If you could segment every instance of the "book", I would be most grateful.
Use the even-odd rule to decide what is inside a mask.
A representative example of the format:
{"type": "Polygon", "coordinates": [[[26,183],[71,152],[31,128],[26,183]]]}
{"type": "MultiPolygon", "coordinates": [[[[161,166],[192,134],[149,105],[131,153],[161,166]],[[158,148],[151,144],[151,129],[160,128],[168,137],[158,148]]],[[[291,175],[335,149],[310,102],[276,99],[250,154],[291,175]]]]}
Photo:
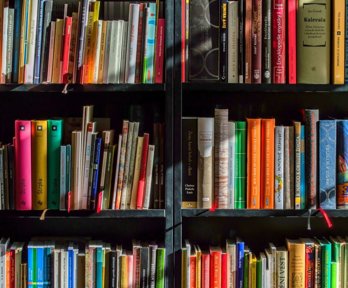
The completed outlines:
{"type": "Polygon", "coordinates": [[[299,240],[292,240],[288,239],[287,242],[287,248],[289,252],[288,258],[289,271],[289,288],[304,288],[305,286],[305,244],[299,240]]]}
{"type": "Polygon", "coordinates": [[[293,207],[293,203],[294,199],[293,194],[293,185],[291,185],[293,177],[293,172],[292,168],[293,168],[292,162],[293,156],[292,150],[293,144],[292,137],[289,135],[293,135],[293,131],[289,131],[294,127],[285,126],[284,129],[284,161],[283,165],[284,169],[284,209],[292,209],[293,207]]]}
{"type": "Polygon", "coordinates": [[[288,74],[287,81],[290,84],[297,84],[297,49],[296,36],[297,28],[296,15],[298,7],[298,2],[295,0],[288,1],[287,10],[287,51],[288,74]]]}
{"type": "Polygon", "coordinates": [[[220,81],[225,82],[227,82],[227,77],[228,51],[228,5],[228,0],[221,0],[220,2],[219,0],[220,6],[220,41],[219,50],[220,48],[219,54],[220,52],[219,59],[220,63],[219,68],[219,75],[220,81]]]}
{"type": "Polygon", "coordinates": [[[20,48],[21,42],[20,44],[21,36],[21,26],[25,26],[21,23],[22,10],[23,4],[21,0],[17,0],[15,1],[14,2],[14,36],[13,47],[13,51],[17,51],[19,52],[15,53],[12,54],[13,58],[12,62],[13,64],[13,75],[12,79],[14,83],[18,83],[19,81],[19,60],[20,48]]]}
{"type": "Polygon", "coordinates": [[[235,150],[235,122],[228,122],[228,206],[230,209],[234,209],[235,203],[235,150]]]}
{"type": "Polygon", "coordinates": [[[149,135],[148,133],[144,133],[142,156],[141,157],[141,162],[139,176],[139,180],[137,190],[137,197],[136,208],[138,209],[142,209],[143,207],[144,201],[144,197],[146,181],[146,172],[147,160],[149,144],[149,135]]]}
{"type": "Polygon", "coordinates": [[[47,80],[48,62],[48,58],[50,42],[51,20],[52,15],[53,1],[51,0],[47,0],[43,2],[44,10],[42,29],[42,42],[41,53],[40,74],[40,82],[46,82],[47,80]]]}
{"type": "Polygon", "coordinates": [[[262,41],[262,10],[263,0],[253,0],[252,7],[252,29],[251,34],[252,32],[252,70],[251,74],[252,79],[252,83],[261,83],[262,79],[262,41]]]}
{"type": "Polygon", "coordinates": [[[235,207],[237,209],[244,209],[246,206],[246,185],[247,173],[246,169],[247,165],[246,149],[247,143],[247,126],[245,121],[236,121],[236,133],[235,166],[235,186],[236,184],[235,191],[236,195],[235,196],[235,202],[236,200],[235,207]]]}
{"type": "Polygon", "coordinates": [[[163,67],[164,69],[165,53],[165,34],[166,24],[165,19],[159,17],[158,22],[157,32],[156,39],[156,43],[155,64],[155,83],[163,83],[164,76],[163,67]]]}
{"type": "Polygon", "coordinates": [[[272,0],[263,0],[262,11],[262,83],[272,83],[272,63],[271,65],[272,57],[272,43],[271,38],[272,32],[271,27],[271,20],[272,22],[271,14],[272,0]]]}
{"type": "Polygon", "coordinates": [[[244,65],[245,59],[245,52],[244,54],[245,44],[244,35],[245,31],[245,27],[244,23],[245,23],[244,19],[245,15],[245,0],[242,0],[238,1],[238,18],[239,22],[238,37],[238,83],[244,83],[245,77],[245,69],[244,65]]]}
{"type": "Polygon", "coordinates": [[[238,42],[239,22],[238,7],[239,1],[229,1],[228,4],[228,58],[227,56],[228,62],[228,67],[227,71],[228,77],[228,83],[238,83],[238,42]]]}
{"type": "Polygon", "coordinates": [[[297,19],[297,83],[324,84],[330,83],[330,57],[331,53],[330,46],[331,41],[330,40],[331,35],[330,31],[331,11],[331,1],[325,0],[312,1],[306,0],[301,0],[298,2],[297,19]],[[317,60],[321,58],[321,62],[317,60]],[[314,33],[315,36],[310,36],[314,33]]]}
{"type": "Polygon", "coordinates": [[[245,13],[244,20],[245,18],[244,27],[244,61],[245,65],[244,76],[244,83],[249,84],[253,83],[252,82],[252,29],[252,6],[253,0],[244,0],[245,6],[245,13]]]}
{"type": "Polygon", "coordinates": [[[275,129],[275,209],[283,209],[285,208],[284,197],[284,126],[276,126],[275,129]]]}
{"type": "Polygon", "coordinates": [[[284,247],[278,247],[276,253],[276,257],[277,269],[276,273],[277,281],[277,287],[287,287],[288,285],[288,250],[284,247]]]}
{"type": "Polygon", "coordinates": [[[332,26],[332,65],[331,69],[332,73],[332,84],[344,84],[344,73],[345,65],[344,61],[345,53],[345,41],[344,36],[346,28],[345,27],[346,23],[345,12],[346,7],[345,6],[345,1],[332,1],[332,17],[333,21],[332,26]]]}
{"type": "MultiPolygon", "coordinates": [[[[72,75],[70,75],[69,70],[69,58],[71,42],[72,26],[72,17],[68,16],[70,17],[65,17],[64,22],[63,32],[62,53],[63,57],[62,58],[60,82],[62,81],[64,83],[69,83],[72,79],[72,75]]],[[[98,51],[96,51],[97,55],[99,55],[98,51]]]]}
{"type": "Polygon", "coordinates": [[[136,209],[137,195],[137,191],[140,173],[140,169],[143,144],[143,139],[145,139],[141,136],[139,136],[137,140],[136,156],[135,161],[134,173],[132,187],[131,196],[130,209],[136,209]]]}
{"type": "Polygon", "coordinates": [[[152,176],[153,168],[153,164],[155,149],[156,149],[154,145],[149,145],[148,147],[148,151],[146,169],[146,179],[143,204],[143,209],[147,209],[151,208],[150,205],[150,199],[153,195],[152,190],[152,180],[153,182],[152,176]]]}
{"type": "Polygon", "coordinates": [[[247,209],[260,209],[260,191],[261,185],[260,181],[261,173],[260,167],[261,163],[261,119],[255,119],[247,118],[247,125],[248,129],[247,136],[248,140],[247,141],[247,209]]]}
{"type": "Polygon", "coordinates": [[[320,192],[319,199],[320,207],[324,209],[336,209],[336,152],[336,144],[337,146],[336,133],[337,130],[336,125],[336,120],[320,120],[318,130],[319,130],[318,141],[319,146],[318,148],[319,160],[318,158],[319,172],[319,180],[318,187],[320,192]]]}
{"type": "Polygon", "coordinates": [[[210,247],[210,257],[211,261],[210,266],[210,277],[211,287],[218,288],[216,287],[221,287],[221,276],[222,268],[221,266],[222,252],[220,247],[210,247]]]}
{"type": "Polygon", "coordinates": [[[305,272],[306,270],[305,279],[305,283],[306,287],[314,287],[315,271],[315,243],[312,239],[304,238],[299,239],[305,244],[305,272]]]}
{"type": "Polygon", "coordinates": [[[340,209],[345,209],[348,205],[348,194],[345,188],[346,186],[348,173],[346,168],[347,166],[347,151],[347,143],[348,137],[347,139],[348,127],[348,120],[338,120],[337,123],[337,168],[337,208],[340,209]]]}

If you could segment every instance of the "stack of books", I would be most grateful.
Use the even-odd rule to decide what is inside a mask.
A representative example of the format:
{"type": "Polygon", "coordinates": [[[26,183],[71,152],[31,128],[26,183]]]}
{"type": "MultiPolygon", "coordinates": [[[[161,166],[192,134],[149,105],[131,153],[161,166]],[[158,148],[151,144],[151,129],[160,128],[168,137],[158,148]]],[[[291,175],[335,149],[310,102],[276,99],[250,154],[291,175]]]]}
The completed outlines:
{"type": "Polygon", "coordinates": [[[227,240],[225,247],[212,246],[205,250],[196,245],[191,245],[188,240],[182,249],[182,288],[199,287],[205,288],[212,287],[218,288],[229,287],[258,287],[262,288],[275,287],[301,288],[308,287],[344,287],[348,285],[347,270],[348,261],[347,238],[339,237],[330,237],[329,239],[321,238],[303,238],[294,240],[286,239],[286,246],[277,247],[272,243],[262,252],[255,254],[240,238],[235,241],[227,240]]]}
{"type": "Polygon", "coordinates": [[[0,285],[4,287],[128,287],[145,283],[146,287],[153,287],[164,288],[165,258],[165,248],[160,247],[156,244],[143,244],[134,240],[132,250],[128,250],[119,245],[114,245],[100,241],[85,240],[81,239],[75,240],[54,240],[34,239],[28,243],[20,242],[11,242],[9,238],[0,238],[0,285]]]}
{"type": "Polygon", "coordinates": [[[303,122],[295,120],[291,126],[276,125],[275,119],[248,118],[244,121],[229,121],[228,109],[215,109],[215,117],[184,117],[182,121],[182,151],[183,156],[182,183],[182,208],[188,208],[259,209],[303,209],[320,207],[326,209],[348,209],[348,199],[346,188],[348,181],[348,120],[319,120],[319,111],[315,109],[305,109],[303,122]]]}
{"type": "Polygon", "coordinates": [[[143,2],[139,3],[86,0],[45,1],[37,0],[12,0],[10,1],[0,1],[0,27],[2,31],[0,38],[0,55],[1,83],[25,83],[29,84],[52,83],[163,83],[165,23],[160,3],[143,2]]]}
{"type": "Polygon", "coordinates": [[[137,209],[164,208],[164,187],[163,182],[164,164],[164,127],[163,123],[153,123],[154,136],[152,140],[155,144],[150,144],[150,133],[143,132],[142,123],[123,120],[122,132],[118,137],[118,142],[114,143],[115,132],[107,126],[104,130],[98,132],[97,127],[102,128],[102,121],[93,121],[93,106],[84,106],[83,111],[82,125],[71,133],[72,144],[62,145],[63,140],[63,123],[62,119],[54,120],[16,120],[14,143],[0,146],[0,209],[35,210],[53,209],[72,210],[89,209],[93,210],[114,209],[137,209]]]}
{"type": "Polygon", "coordinates": [[[193,0],[189,1],[181,0],[182,11],[181,28],[182,81],[210,81],[214,80],[231,83],[256,83],[295,84],[299,83],[310,84],[344,84],[348,78],[347,64],[346,37],[346,0],[333,1],[329,0],[265,0],[261,1],[249,0],[224,0],[203,2],[199,0],[193,0]]]}

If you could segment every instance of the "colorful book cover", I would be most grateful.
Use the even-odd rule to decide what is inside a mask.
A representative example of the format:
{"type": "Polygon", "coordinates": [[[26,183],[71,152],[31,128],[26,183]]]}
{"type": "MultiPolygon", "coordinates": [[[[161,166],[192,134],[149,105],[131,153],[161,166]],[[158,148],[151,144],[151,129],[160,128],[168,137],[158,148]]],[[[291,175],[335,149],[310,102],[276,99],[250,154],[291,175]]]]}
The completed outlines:
{"type": "Polygon", "coordinates": [[[301,174],[301,123],[296,121],[295,120],[293,124],[294,126],[294,157],[295,179],[294,183],[295,199],[295,208],[296,210],[301,209],[301,202],[300,204],[301,198],[300,192],[301,174]]]}
{"type": "Polygon", "coordinates": [[[276,126],[275,129],[275,209],[284,209],[284,174],[284,126],[276,126]]]}
{"type": "MultiPolygon", "coordinates": [[[[71,76],[73,76],[69,74],[69,55],[71,42],[72,24],[72,17],[65,17],[64,24],[64,31],[62,47],[62,51],[63,58],[62,56],[62,61],[61,74],[62,72],[61,78],[64,84],[65,83],[69,83],[71,80],[71,76]]],[[[93,69],[93,67],[90,68],[93,69]]],[[[96,70],[95,73],[97,72],[96,70]]]]}
{"type": "Polygon", "coordinates": [[[156,47],[156,51],[155,58],[156,56],[155,63],[155,83],[163,83],[164,75],[164,64],[165,54],[164,56],[165,50],[165,19],[159,17],[158,22],[157,32],[156,47]]]}
{"type": "Polygon", "coordinates": [[[166,252],[165,248],[158,248],[156,251],[156,284],[155,288],[164,288],[165,286],[165,252],[166,252]]]}
{"type": "Polygon", "coordinates": [[[235,183],[236,187],[235,188],[235,209],[244,209],[246,205],[246,141],[246,137],[247,133],[246,128],[246,121],[236,121],[236,133],[235,166],[235,178],[236,176],[235,183]]]}
{"type": "Polygon", "coordinates": [[[336,120],[320,120],[319,123],[319,166],[319,189],[320,193],[319,198],[320,207],[324,209],[336,209],[336,147],[337,143],[336,138],[336,120]]]}
{"type": "Polygon", "coordinates": [[[149,144],[149,135],[148,133],[144,133],[143,147],[142,154],[140,170],[138,186],[137,193],[137,203],[136,208],[139,209],[143,209],[144,197],[145,192],[146,176],[146,171],[147,159],[149,144]]]}
{"type": "Polygon", "coordinates": [[[245,245],[243,241],[237,240],[236,244],[237,248],[237,252],[236,267],[236,284],[237,282],[236,288],[243,288],[244,272],[244,251],[245,245]]]}
{"type": "Polygon", "coordinates": [[[96,250],[96,288],[102,288],[103,286],[102,276],[103,276],[102,270],[103,262],[103,248],[101,247],[97,247],[96,250]]]}
{"type": "Polygon", "coordinates": [[[211,287],[216,288],[221,287],[221,268],[222,252],[220,247],[210,247],[210,259],[211,261],[210,270],[211,268],[210,273],[211,287]]]}
{"type": "Polygon", "coordinates": [[[305,277],[305,287],[314,287],[315,271],[315,247],[314,243],[311,239],[307,239],[305,238],[300,240],[305,243],[305,272],[306,270],[305,277]]]}
{"type": "Polygon", "coordinates": [[[41,244],[36,247],[36,261],[37,265],[36,270],[36,284],[33,286],[39,288],[43,288],[44,286],[44,248],[41,244]]]}
{"type": "Polygon", "coordinates": [[[338,120],[337,123],[337,209],[344,209],[348,208],[348,192],[346,188],[348,184],[348,120],[338,120]]]}

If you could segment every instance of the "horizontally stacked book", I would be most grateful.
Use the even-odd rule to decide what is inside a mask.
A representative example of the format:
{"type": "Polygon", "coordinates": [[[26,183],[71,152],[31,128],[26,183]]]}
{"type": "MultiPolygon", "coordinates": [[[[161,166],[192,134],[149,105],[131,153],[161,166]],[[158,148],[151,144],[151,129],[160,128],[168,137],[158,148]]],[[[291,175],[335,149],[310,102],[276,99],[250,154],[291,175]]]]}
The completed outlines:
{"type": "Polygon", "coordinates": [[[25,83],[29,84],[50,83],[163,83],[165,24],[162,13],[163,9],[159,2],[153,3],[108,2],[91,0],[46,0],[15,0],[7,1],[1,0],[0,5],[0,53],[1,83],[25,83]]]}
{"type": "Polygon", "coordinates": [[[114,245],[106,242],[79,239],[59,240],[34,239],[28,243],[20,242],[11,242],[9,238],[1,238],[0,243],[0,286],[5,287],[12,287],[16,288],[25,287],[120,287],[129,288],[144,282],[148,287],[164,288],[165,260],[165,248],[160,247],[156,244],[148,244],[137,241],[132,242],[132,250],[128,250],[119,245],[114,245]]]}
{"type": "Polygon", "coordinates": [[[330,237],[329,239],[321,238],[310,239],[304,238],[294,240],[286,239],[286,247],[276,247],[272,242],[263,252],[255,254],[240,238],[235,241],[227,240],[225,247],[212,246],[205,250],[201,250],[200,246],[191,244],[187,240],[182,250],[182,288],[200,287],[204,288],[213,287],[217,288],[230,287],[258,287],[262,288],[277,287],[302,288],[309,287],[345,287],[348,283],[347,266],[348,262],[347,238],[339,237],[330,237]]]}
{"type": "Polygon", "coordinates": [[[347,34],[346,23],[347,13],[345,0],[261,0],[231,0],[207,1],[193,0],[189,1],[181,0],[181,42],[182,81],[208,81],[217,80],[230,83],[256,83],[295,84],[299,83],[310,84],[344,84],[348,78],[346,48],[347,34]]]}
{"type": "Polygon", "coordinates": [[[215,109],[215,117],[184,117],[182,121],[182,208],[261,209],[303,209],[320,207],[326,209],[348,209],[348,198],[346,190],[348,179],[348,120],[319,120],[319,111],[315,109],[305,109],[303,122],[294,121],[292,126],[276,125],[275,119],[249,118],[245,121],[229,121],[228,109],[215,109]]]}
{"type": "Polygon", "coordinates": [[[164,171],[163,167],[164,159],[164,128],[162,123],[157,122],[153,124],[153,144],[150,144],[150,134],[143,131],[143,123],[123,120],[122,131],[118,138],[118,143],[114,142],[114,130],[109,129],[98,132],[97,128],[103,125],[93,120],[93,106],[84,106],[83,112],[82,125],[71,133],[72,144],[62,145],[63,125],[63,120],[15,120],[15,135],[13,144],[1,145],[0,150],[0,181],[1,209],[36,210],[52,209],[73,210],[88,209],[92,210],[115,209],[137,209],[164,208],[164,171]]]}

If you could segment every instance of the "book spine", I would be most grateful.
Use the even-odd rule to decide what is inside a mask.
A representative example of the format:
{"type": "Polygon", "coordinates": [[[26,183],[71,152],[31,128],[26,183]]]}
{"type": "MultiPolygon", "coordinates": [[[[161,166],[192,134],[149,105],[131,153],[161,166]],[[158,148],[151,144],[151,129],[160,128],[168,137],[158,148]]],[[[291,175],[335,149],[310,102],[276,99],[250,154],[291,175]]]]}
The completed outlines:
{"type": "Polygon", "coordinates": [[[292,287],[305,288],[305,244],[303,243],[289,243],[288,241],[289,261],[289,288],[292,287]]]}
{"type": "Polygon", "coordinates": [[[44,6],[45,0],[39,0],[38,7],[38,11],[37,28],[35,46],[35,55],[34,70],[34,74],[33,83],[35,84],[39,84],[40,82],[40,75],[41,61],[42,41],[43,30],[44,10],[44,6]]]}
{"type": "Polygon", "coordinates": [[[71,191],[71,185],[72,167],[72,160],[71,145],[69,144],[67,145],[66,146],[66,191],[69,192],[71,191]]]}
{"type": "Polygon", "coordinates": [[[331,284],[331,261],[332,257],[331,246],[332,246],[331,243],[326,243],[322,244],[322,252],[321,250],[322,256],[321,276],[321,287],[324,288],[328,288],[332,287],[331,284]]]}
{"type": "Polygon", "coordinates": [[[228,125],[228,178],[228,206],[230,209],[234,209],[235,203],[235,139],[235,122],[229,122],[228,125]]]}
{"type": "Polygon", "coordinates": [[[56,24],[57,23],[52,21],[50,25],[50,36],[49,51],[48,55],[47,72],[47,82],[50,83],[52,82],[53,62],[54,56],[55,35],[56,27],[55,29],[56,24]]]}
{"type": "Polygon", "coordinates": [[[7,33],[8,35],[6,51],[6,58],[7,56],[6,63],[6,77],[5,82],[8,83],[12,83],[13,75],[13,54],[15,54],[13,49],[14,39],[14,9],[10,7],[8,14],[8,31],[7,33]]]}
{"type": "Polygon", "coordinates": [[[271,83],[272,81],[272,70],[271,66],[272,56],[272,41],[271,34],[272,36],[271,24],[272,22],[271,15],[272,0],[263,0],[262,23],[262,28],[263,33],[262,38],[262,82],[265,83],[271,83]]]}
{"type": "Polygon", "coordinates": [[[274,143],[275,139],[274,135],[275,129],[275,119],[262,119],[261,126],[261,166],[261,209],[274,209],[274,160],[275,152],[274,143]]]}
{"type": "Polygon", "coordinates": [[[9,188],[9,208],[12,210],[16,209],[15,208],[15,162],[14,148],[13,144],[9,144],[8,147],[8,174],[9,188]]]}
{"type": "MultiPolygon", "coordinates": [[[[197,128],[197,118],[183,118],[182,121],[182,135],[183,151],[182,190],[183,191],[182,198],[182,208],[197,208],[197,171],[196,173],[198,167],[197,162],[197,147],[198,149],[197,137],[198,133],[197,128]],[[189,157],[190,154],[193,157],[189,157]]],[[[209,179],[206,180],[209,181],[209,179]]]]}
{"type": "Polygon", "coordinates": [[[306,153],[306,185],[308,193],[308,204],[309,208],[316,208],[317,202],[317,123],[319,119],[319,111],[317,110],[305,109],[305,129],[306,133],[305,137],[306,149],[305,147],[306,153]]]}
{"type": "Polygon", "coordinates": [[[211,267],[210,265],[211,270],[210,277],[211,283],[211,287],[216,288],[221,287],[221,267],[222,269],[221,265],[222,255],[221,251],[212,251],[210,255],[211,259],[211,267]]]}
{"type": "Polygon", "coordinates": [[[164,288],[165,286],[165,255],[166,251],[165,248],[158,248],[156,251],[156,281],[155,288],[164,288]]]}
{"type": "Polygon", "coordinates": [[[225,82],[227,81],[227,64],[228,64],[227,60],[228,56],[227,57],[228,41],[227,37],[228,35],[228,25],[227,27],[228,19],[228,15],[227,10],[228,0],[220,0],[220,52],[220,63],[219,67],[220,71],[220,81],[225,82]]]}
{"type": "Polygon", "coordinates": [[[275,129],[275,209],[284,209],[284,127],[282,126],[276,126],[275,129]]]}
{"type": "Polygon", "coordinates": [[[337,121],[337,209],[346,209],[348,206],[348,193],[346,188],[348,183],[347,176],[348,173],[347,168],[348,159],[347,155],[348,147],[348,121],[344,120],[339,120],[341,121],[337,121]]]}
{"type": "Polygon", "coordinates": [[[312,288],[314,287],[314,279],[315,273],[314,275],[315,269],[315,256],[314,245],[310,244],[311,243],[306,243],[305,250],[305,272],[306,270],[305,277],[305,287],[312,288]]]}
{"type": "Polygon", "coordinates": [[[320,120],[319,123],[319,140],[318,138],[319,145],[318,150],[319,148],[319,192],[320,190],[319,199],[320,207],[324,209],[336,209],[336,144],[336,120],[320,120]]]}
{"type": "Polygon", "coordinates": [[[97,82],[98,84],[102,84],[103,82],[103,78],[105,66],[104,65],[106,52],[107,50],[106,44],[107,30],[107,21],[102,21],[101,35],[100,44],[100,56],[98,70],[98,78],[97,82]]]}
{"type": "Polygon", "coordinates": [[[252,76],[251,74],[252,79],[252,83],[261,83],[262,77],[261,73],[262,67],[262,10],[263,0],[253,0],[252,7],[252,76]]]}
{"type": "Polygon", "coordinates": [[[244,32],[245,34],[245,20],[244,22],[245,16],[245,3],[244,5],[245,0],[241,0],[239,1],[238,2],[238,18],[239,22],[238,37],[238,82],[240,83],[244,83],[245,79],[245,72],[244,68],[245,62],[245,52],[244,54],[245,43],[244,36],[245,38],[244,32]]]}
{"type": "Polygon", "coordinates": [[[144,196],[146,180],[146,172],[147,160],[149,144],[149,134],[145,133],[144,134],[143,146],[142,155],[140,169],[138,186],[137,193],[137,204],[136,208],[139,209],[143,209],[144,200],[144,196]]]}
{"type": "Polygon", "coordinates": [[[291,195],[293,191],[291,190],[290,181],[291,176],[290,173],[290,163],[291,159],[290,150],[290,127],[284,127],[284,209],[291,209],[291,195]]]}
{"type": "Polygon", "coordinates": [[[16,51],[12,54],[13,56],[13,75],[12,79],[13,83],[18,83],[19,81],[19,64],[20,50],[21,30],[21,21],[22,1],[20,0],[15,0],[14,3],[14,34],[13,51],[16,51]]]}
{"type": "Polygon", "coordinates": [[[155,83],[163,83],[164,75],[164,70],[163,72],[164,67],[164,63],[165,43],[165,19],[161,18],[158,21],[157,33],[156,42],[156,51],[155,55],[156,59],[155,64],[155,83]]]}
{"type": "Polygon", "coordinates": [[[239,1],[229,1],[228,4],[228,61],[228,83],[238,83],[238,36],[239,22],[238,7],[239,1]]]}
{"type": "Polygon", "coordinates": [[[90,200],[90,209],[94,210],[96,209],[97,201],[97,197],[99,185],[98,186],[99,173],[101,158],[102,140],[99,136],[96,140],[95,148],[95,152],[93,172],[93,180],[91,193],[90,200]]]}
{"type": "Polygon", "coordinates": [[[301,125],[301,135],[300,133],[301,141],[301,156],[300,163],[301,167],[300,171],[301,175],[300,182],[300,189],[301,209],[305,209],[307,204],[307,199],[306,195],[307,191],[306,184],[306,163],[305,165],[306,157],[305,148],[306,150],[305,143],[305,126],[303,125],[301,125]]]}
{"type": "Polygon", "coordinates": [[[227,288],[227,255],[224,251],[221,256],[221,288],[227,288]]]}
{"type": "MultiPolygon", "coordinates": [[[[130,208],[132,196],[132,186],[134,178],[135,173],[134,168],[135,170],[135,164],[137,152],[137,143],[139,131],[139,122],[135,122],[134,124],[132,142],[130,161],[129,176],[128,175],[127,188],[127,195],[126,204],[128,209],[130,208]]],[[[156,142],[158,140],[155,140],[155,144],[157,148],[156,147],[155,156],[156,154],[159,146],[156,142]]]]}
{"type": "Polygon", "coordinates": [[[345,43],[344,34],[346,29],[345,26],[346,19],[345,18],[345,1],[332,1],[333,8],[332,15],[333,19],[332,28],[333,29],[332,34],[333,37],[332,42],[332,65],[331,69],[332,73],[332,80],[333,84],[344,84],[345,61],[344,56],[345,58],[345,43]]]}
{"type": "MultiPolygon", "coordinates": [[[[345,53],[345,83],[348,83],[348,50],[346,49],[344,49],[345,53]]],[[[348,47],[348,29],[345,29],[345,47],[348,47]]],[[[348,19],[348,1],[346,1],[345,8],[345,19],[348,19]]]]}
{"type": "Polygon", "coordinates": [[[243,288],[244,272],[243,267],[244,269],[244,242],[237,242],[237,264],[236,283],[236,288],[243,288]]]}
{"type": "Polygon", "coordinates": [[[235,182],[236,187],[235,188],[235,202],[236,200],[235,207],[237,209],[244,209],[246,205],[246,175],[247,177],[246,168],[246,142],[247,144],[246,135],[247,135],[246,128],[246,122],[242,121],[236,121],[236,141],[235,170],[236,171],[235,176],[236,177],[235,182]]]}
{"type": "Polygon", "coordinates": [[[290,180],[289,179],[290,187],[290,204],[289,209],[294,209],[295,207],[295,181],[295,158],[294,160],[295,153],[294,134],[294,127],[290,126],[289,129],[289,162],[290,174],[289,172],[290,180]]]}
{"type": "Polygon", "coordinates": [[[152,197],[153,191],[151,188],[152,186],[152,181],[153,163],[155,150],[155,146],[153,145],[149,145],[148,150],[148,154],[146,168],[146,180],[144,197],[143,206],[144,209],[149,209],[150,207],[150,198],[152,197]]]}
{"type": "Polygon", "coordinates": [[[278,84],[282,84],[286,83],[286,68],[285,64],[286,56],[285,52],[286,46],[285,38],[286,32],[286,4],[285,0],[272,0],[272,49],[274,52],[272,55],[272,83],[278,84]]]}
{"type": "Polygon", "coordinates": [[[144,21],[146,17],[144,17],[145,13],[145,5],[144,3],[140,3],[139,10],[139,15],[138,32],[137,49],[136,62],[135,79],[135,83],[141,83],[142,77],[142,67],[144,41],[144,21]]]}
{"type": "Polygon", "coordinates": [[[72,25],[72,17],[66,17],[64,23],[65,27],[64,28],[64,36],[62,48],[63,48],[63,52],[62,73],[61,78],[63,81],[63,83],[69,83],[71,79],[71,77],[69,73],[69,57],[71,41],[72,25]]]}
{"type": "Polygon", "coordinates": [[[277,267],[277,287],[287,287],[288,281],[288,251],[277,251],[276,259],[277,267]]]}
{"type": "Polygon", "coordinates": [[[288,27],[287,29],[288,39],[287,43],[288,47],[287,53],[288,73],[288,83],[291,84],[296,84],[297,82],[297,78],[296,71],[297,67],[296,48],[296,21],[297,5],[297,1],[295,0],[289,0],[287,9],[288,7],[287,13],[288,17],[287,19],[288,27]]]}
{"type": "Polygon", "coordinates": [[[1,57],[2,55],[1,68],[1,83],[5,83],[6,81],[6,74],[7,62],[6,64],[7,56],[7,52],[8,32],[8,27],[9,23],[8,19],[9,13],[9,7],[4,7],[3,12],[3,26],[1,27],[0,28],[2,28],[2,44],[1,42],[2,49],[1,47],[2,52],[1,57]]]}
{"type": "Polygon", "coordinates": [[[49,54],[50,34],[50,27],[52,12],[53,1],[51,0],[47,0],[43,2],[44,8],[44,12],[42,36],[41,62],[40,71],[40,82],[46,82],[47,80],[48,63],[48,59],[47,55],[49,54]]]}
{"type": "Polygon", "coordinates": [[[66,146],[61,146],[60,149],[60,194],[59,209],[61,210],[65,210],[66,208],[66,204],[65,206],[66,200],[66,193],[69,191],[66,191],[66,169],[67,171],[66,162],[66,146]]]}
{"type": "Polygon", "coordinates": [[[61,81],[61,52],[63,39],[64,27],[64,20],[62,19],[57,19],[56,21],[55,28],[56,28],[54,36],[54,48],[53,52],[52,71],[52,77],[51,82],[54,83],[60,83],[61,81]]]}
{"type": "Polygon", "coordinates": [[[314,276],[314,287],[316,288],[321,287],[321,247],[318,242],[315,244],[314,257],[315,266],[314,271],[315,275],[314,276]]]}
{"type": "Polygon", "coordinates": [[[301,196],[300,192],[301,178],[301,123],[299,122],[294,122],[294,142],[295,146],[294,148],[295,174],[295,181],[294,185],[295,197],[295,208],[296,210],[301,209],[301,196]]]}
{"type": "Polygon", "coordinates": [[[181,79],[182,83],[185,83],[186,81],[186,36],[185,38],[186,32],[186,0],[181,0],[181,79]]]}
{"type": "Polygon", "coordinates": [[[260,209],[260,183],[261,171],[260,167],[261,163],[261,119],[247,119],[248,131],[247,135],[248,139],[247,148],[247,193],[247,209],[260,209]]]}
{"type": "Polygon", "coordinates": [[[244,58],[245,62],[245,66],[244,83],[248,84],[252,83],[252,74],[251,76],[252,68],[252,1],[254,0],[245,0],[245,29],[244,34],[245,32],[244,39],[245,46],[244,49],[245,53],[244,58]]]}
{"type": "Polygon", "coordinates": [[[216,208],[228,208],[228,148],[228,109],[215,109],[214,130],[214,165],[215,169],[214,182],[215,202],[216,208]]]}
{"type": "Polygon", "coordinates": [[[134,175],[132,181],[131,200],[130,205],[130,209],[136,209],[137,195],[137,189],[139,181],[140,171],[141,160],[143,145],[143,137],[138,137],[137,142],[136,154],[135,159],[134,175]]]}

